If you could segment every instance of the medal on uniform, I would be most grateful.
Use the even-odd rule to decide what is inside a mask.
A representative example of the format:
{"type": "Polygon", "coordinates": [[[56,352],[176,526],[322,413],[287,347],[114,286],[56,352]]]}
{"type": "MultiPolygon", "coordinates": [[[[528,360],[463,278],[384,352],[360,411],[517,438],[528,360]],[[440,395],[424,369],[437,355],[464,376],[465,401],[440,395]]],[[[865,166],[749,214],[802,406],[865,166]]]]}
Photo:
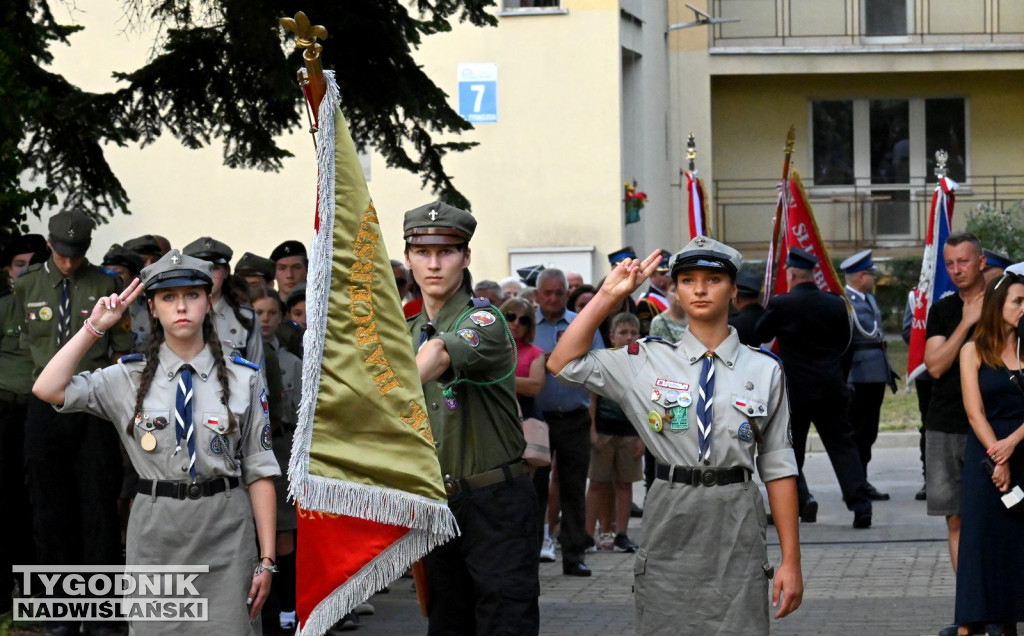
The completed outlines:
{"type": "Polygon", "coordinates": [[[159,430],[163,430],[167,425],[168,423],[166,418],[161,416],[154,419],[153,423],[155,428],[159,430]]]}
{"type": "Polygon", "coordinates": [[[657,411],[651,410],[648,416],[648,422],[651,429],[653,431],[656,433],[660,433],[663,429],[663,420],[661,415],[657,411]]]}
{"type": "Polygon", "coordinates": [[[657,389],[653,389],[651,395],[651,400],[656,402],[660,400],[661,396],[661,391],[657,389]]]}
{"type": "Polygon", "coordinates": [[[157,441],[155,435],[151,431],[147,431],[142,437],[140,441],[140,445],[142,449],[148,452],[152,452],[156,449],[157,445],[157,441]]]}
{"type": "Polygon", "coordinates": [[[692,402],[692,395],[688,392],[683,392],[679,395],[678,402],[679,406],[684,407],[688,407],[692,402]]]}
{"type": "Polygon", "coordinates": [[[680,397],[679,391],[674,390],[670,390],[665,394],[665,398],[667,403],[673,403],[678,401],[680,397]]]}
{"type": "Polygon", "coordinates": [[[743,422],[739,427],[737,431],[737,437],[741,440],[746,442],[750,442],[753,438],[753,431],[751,426],[749,422],[743,422]]]}
{"type": "Polygon", "coordinates": [[[454,386],[450,386],[444,388],[442,392],[444,399],[446,405],[449,410],[453,410],[457,408],[459,404],[455,396],[455,390],[454,386]]]}
{"type": "Polygon", "coordinates": [[[685,407],[677,405],[669,409],[667,414],[670,418],[670,422],[669,426],[670,430],[686,430],[689,428],[688,423],[687,409],[685,407]]]}

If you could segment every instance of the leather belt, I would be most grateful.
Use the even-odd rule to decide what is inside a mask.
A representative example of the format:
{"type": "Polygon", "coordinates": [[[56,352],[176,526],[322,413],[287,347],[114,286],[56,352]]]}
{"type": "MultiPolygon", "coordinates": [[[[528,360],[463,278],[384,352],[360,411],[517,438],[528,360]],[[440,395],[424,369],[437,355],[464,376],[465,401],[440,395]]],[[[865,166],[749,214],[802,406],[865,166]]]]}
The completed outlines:
{"type": "Polygon", "coordinates": [[[0,401],[15,405],[22,405],[27,404],[28,394],[20,394],[5,390],[0,389],[0,401]]]}
{"type": "Polygon", "coordinates": [[[656,478],[693,486],[704,486],[709,487],[717,485],[725,485],[750,481],[750,471],[743,467],[721,468],[706,468],[683,466],[673,466],[658,464],[656,468],[656,478]]]}
{"type": "Polygon", "coordinates": [[[444,485],[448,497],[504,482],[508,482],[526,473],[528,469],[525,461],[517,460],[512,463],[503,465],[497,468],[463,478],[454,478],[449,475],[444,475],[444,485]]]}
{"type": "Polygon", "coordinates": [[[225,477],[202,482],[164,481],[159,480],[139,479],[137,491],[140,494],[174,498],[179,500],[190,499],[195,500],[205,496],[211,496],[236,487],[241,483],[237,477],[225,477]]]}

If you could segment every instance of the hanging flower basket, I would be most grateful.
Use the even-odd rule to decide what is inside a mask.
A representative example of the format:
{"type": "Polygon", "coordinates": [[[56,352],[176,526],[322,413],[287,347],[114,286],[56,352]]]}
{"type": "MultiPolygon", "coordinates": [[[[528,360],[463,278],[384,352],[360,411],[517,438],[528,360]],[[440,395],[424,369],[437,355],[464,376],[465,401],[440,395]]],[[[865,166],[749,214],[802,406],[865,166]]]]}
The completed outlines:
{"type": "Polygon", "coordinates": [[[631,184],[627,182],[625,185],[624,197],[626,218],[626,224],[636,223],[640,221],[640,210],[644,207],[647,200],[647,194],[636,189],[635,184],[631,184]]]}

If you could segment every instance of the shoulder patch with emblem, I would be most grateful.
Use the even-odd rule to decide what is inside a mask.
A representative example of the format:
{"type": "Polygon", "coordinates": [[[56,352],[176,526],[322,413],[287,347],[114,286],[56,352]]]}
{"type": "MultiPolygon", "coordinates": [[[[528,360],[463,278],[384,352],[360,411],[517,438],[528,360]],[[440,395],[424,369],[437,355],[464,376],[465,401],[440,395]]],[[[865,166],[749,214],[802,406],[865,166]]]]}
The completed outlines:
{"type": "Polygon", "coordinates": [[[261,366],[244,358],[239,355],[235,355],[231,357],[232,362],[239,365],[248,367],[254,370],[259,371],[261,366]]]}
{"type": "Polygon", "coordinates": [[[638,355],[639,351],[639,342],[634,342],[630,343],[627,347],[627,353],[630,355],[638,355]]]}
{"type": "Polygon", "coordinates": [[[479,336],[475,330],[471,329],[460,329],[455,333],[472,347],[477,347],[480,342],[479,336]]]}
{"type": "Polygon", "coordinates": [[[750,350],[761,353],[768,356],[772,358],[778,362],[780,366],[783,366],[783,361],[778,355],[771,351],[763,347],[755,347],[750,345],[746,345],[750,350]]]}
{"type": "Polygon", "coordinates": [[[266,389],[261,389],[259,397],[261,407],[263,410],[265,417],[269,419],[269,401],[268,401],[266,389]]]}
{"type": "Polygon", "coordinates": [[[491,312],[482,310],[470,314],[469,319],[475,324],[482,327],[491,325],[497,320],[491,312]]]}
{"type": "Polygon", "coordinates": [[[271,427],[268,422],[264,427],[262,431],[261,438],[261,444],[264,450],[270,450],[272,447],[272,438],[271,427]]]}

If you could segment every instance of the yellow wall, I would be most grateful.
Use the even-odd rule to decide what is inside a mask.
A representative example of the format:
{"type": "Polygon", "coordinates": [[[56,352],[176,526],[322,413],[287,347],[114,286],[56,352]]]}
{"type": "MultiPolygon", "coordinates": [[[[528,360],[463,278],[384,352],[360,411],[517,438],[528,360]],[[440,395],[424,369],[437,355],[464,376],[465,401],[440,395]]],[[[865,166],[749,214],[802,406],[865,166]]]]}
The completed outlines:
{"type": "MultiPolygon", "coordinates": [[[[568,14],[500,17],[498,28],[478,29],[463,25],[428,39],[416,55],[427,73],[449,96],[449,101],[456,109],[458,96],[456,72],[458,63],[498,63],[498,123],[477,125],[475,130],[461,136],[459,140],[480,142],[476,149],[448,156],[445,164],[459,189],[469,198],[480,223],[472,243],[474,277],[497,279],[510,274],[507,248],[538,246],[597,246],[598,255],[621,248],[621,222],[619,61],[617,1],[563,1],[568,14]]],[[[401,213],[433,199],[414,175],[386,168],[380,155],[374,154],[370,186],[392,256],[402,253],[401,213]]]]}

